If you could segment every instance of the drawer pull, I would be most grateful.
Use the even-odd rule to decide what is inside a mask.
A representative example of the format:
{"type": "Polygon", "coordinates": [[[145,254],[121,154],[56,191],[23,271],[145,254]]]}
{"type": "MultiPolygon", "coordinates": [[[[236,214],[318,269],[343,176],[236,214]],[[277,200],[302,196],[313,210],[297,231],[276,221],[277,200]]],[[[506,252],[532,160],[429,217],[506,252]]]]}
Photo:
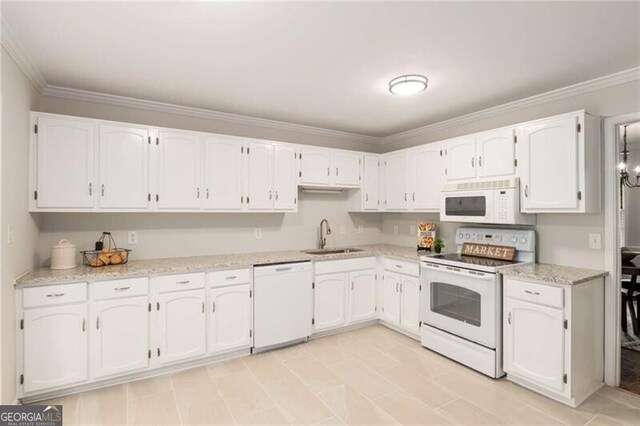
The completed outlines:
{"type": "Polygon", "coordinates": [[[232,280],[237,278],[237,276],[235,275],[231,276],[224,277],[228,280],[232,280]]]}
{"type": "Polygon", "coordinates": [[[535,292],[530,290],[525,290],[525,293],[533,295],[540,295],[540,293],[539,292],[535,292]]]}
{"type": "Polygon", "coordinates": [[[403,268],[403,266],[398,264],[394,265],[398,268],[403,268]]]}
{"type": "Polygon", "coordinates": [[[184,281],[179,281],[175,283],[178,284],[183,285],[185,284],[189,284],[190,282],[190,280],[186,280],[184,281]]]}
{"type": "Polygon", "coordinates": [[[130,289],[130,286],[125,286],[123,287],[117,287],[113,289],[116,291],[125,291],[130,289]]]}
{"type": "Polygon", "coordinates": [[[65,293],[54,293],[50,294],[47,294],[47,297],[52,298],[56,298],[61,297],[65,295],[65,293]]]}

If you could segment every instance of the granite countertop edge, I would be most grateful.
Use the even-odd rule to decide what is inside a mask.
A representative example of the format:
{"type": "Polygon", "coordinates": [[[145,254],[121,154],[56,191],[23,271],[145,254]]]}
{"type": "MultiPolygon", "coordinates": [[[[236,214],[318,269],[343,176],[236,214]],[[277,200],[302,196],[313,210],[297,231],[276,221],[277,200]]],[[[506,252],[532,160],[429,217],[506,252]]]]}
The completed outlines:
{"type": "Polygon", "coordinates": [[[587,282],[608,275],[608,271],[561,265],[541,263],[531,263],[506,269],[501,272],[503,276],[528,280],[532,280],[561,285],[575,285],[587,282]]]}
{"type": "MultiPolygon", "coordinates": [[[[279,250],[259,252],[226,254],[198,256],[133,260],[124,265],[95,268],[87,266],[79,266],[75,268],[63,270],[52,270],[47,267],[40,267],[19,277],[15,282],[14,288],[21,288],[80,282],[133,278],[169,274],[190,273],[244,268],[269,264],[305,261],[323,261],[338,260],[376,256],[383,256],[408,261],[419,262],[419,257],[427,254],[423,252],[418,253],[414,247],[410,247],[384,244],[374,244],[370,245],[356,245],[348,247],[363,250],[354,252],[323,255],[306,254],[301,250],[279,250]]],[[[341,249],[341,247],[327,249],[341,249]]]]}

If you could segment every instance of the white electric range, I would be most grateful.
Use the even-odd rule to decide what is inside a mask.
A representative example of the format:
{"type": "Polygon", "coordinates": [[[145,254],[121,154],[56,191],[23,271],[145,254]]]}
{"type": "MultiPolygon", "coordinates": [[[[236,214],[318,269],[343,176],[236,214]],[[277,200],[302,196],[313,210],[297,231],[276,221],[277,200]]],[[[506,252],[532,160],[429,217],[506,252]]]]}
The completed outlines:
{"type": "Polygon", "coordinates": [[[494,378],[504,375],[502,368],[502,276],[500,270],[535,261],[535,231],[530,229],[503,229],[466,227],[457,229],[456,236],[457,253],[427,256],[421,257],[421,282],[422,286],[420,311],[421,319],[421,339],[422,345],[494,378]],[[474,243],[516,247],[516,255],[514,261],[497,260],[460,255],[463,243],[474,243]]]}

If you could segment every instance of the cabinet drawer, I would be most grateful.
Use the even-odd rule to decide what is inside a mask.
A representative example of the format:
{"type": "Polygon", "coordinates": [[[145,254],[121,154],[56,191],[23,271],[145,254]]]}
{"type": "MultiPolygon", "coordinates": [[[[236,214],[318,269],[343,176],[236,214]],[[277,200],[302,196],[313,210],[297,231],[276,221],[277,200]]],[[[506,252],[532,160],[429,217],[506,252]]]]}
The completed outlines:
{"type": "Polygon", "coordinates": [[[227,270],[211,272],[207,274],[207,281],[210,287],[221,287],[230,285],[241,284],[245,284],[250,283],[250,279],[251,273],[250,269],[237,269],[233,270],[227,270]]]}
{"type": "Polygon", "coordinates": [[[205,284],[205,273],[193,273],[189,274],[182,274],[161,276],[152,278],[152,285],[157,286],[158,292],[163,293],[186,290],[204,288],[205,284]]]}
{"type": "Polygon", "coordinates": [[[396,272],[417,277],[419,277],[419,264],[388,258],[384,258],[383,264],[385,270],[396,272]]]}
{"type": "Polygon", "coordinates": [[[23,307],[26,308],[78,302],[83,302],[87,300],[87,283],[76,283],[72,284],[53,285],[23,289],[23,307]]]}
{"type": "Polygon", "coordinates": [[[376,257],[364,257],[362,258],[356,258],[337,260],[317,261],[314,266],[315,274],[317,275],[335,273],[344,272],[367,269],[371,269],[376,267],[376,257]]]}
{"type": "Polygon", "coordinates": [[[560,287],[551,286],[528,282],[507,278],[504,283],[504,289],[506,297],[518,299],[542,305],[558,308],[563,308],[563,289],[560,287]]]}
{"type": "Polygon", "coordinates": [[[142,277],[140,278],[125,279],[117,280],[101,281],[90,284],[90,296],[92,300],[100,300],[144,295],[148,294],[148,277],[142,277]]]}

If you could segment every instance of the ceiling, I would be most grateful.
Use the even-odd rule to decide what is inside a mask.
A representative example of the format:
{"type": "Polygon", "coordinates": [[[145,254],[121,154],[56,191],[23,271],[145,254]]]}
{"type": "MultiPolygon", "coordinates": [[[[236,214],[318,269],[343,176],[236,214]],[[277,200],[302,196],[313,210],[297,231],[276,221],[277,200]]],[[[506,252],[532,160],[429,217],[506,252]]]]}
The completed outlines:
{"type": "Polygon", "coordinates": [[[493,2],[411,3],[273,3],[69,2],[1,2],[4,18],[27,55],[43,75],[48,84],[326,128],[377,137],[382,137],[616,72],[640,66],[640,2],[616,2],[498,3],[493,2]],[[430,79],[427,91],[411,97],[390,96],[387,85],[391,78],[408,73],[422,73],[430,79]]]}

